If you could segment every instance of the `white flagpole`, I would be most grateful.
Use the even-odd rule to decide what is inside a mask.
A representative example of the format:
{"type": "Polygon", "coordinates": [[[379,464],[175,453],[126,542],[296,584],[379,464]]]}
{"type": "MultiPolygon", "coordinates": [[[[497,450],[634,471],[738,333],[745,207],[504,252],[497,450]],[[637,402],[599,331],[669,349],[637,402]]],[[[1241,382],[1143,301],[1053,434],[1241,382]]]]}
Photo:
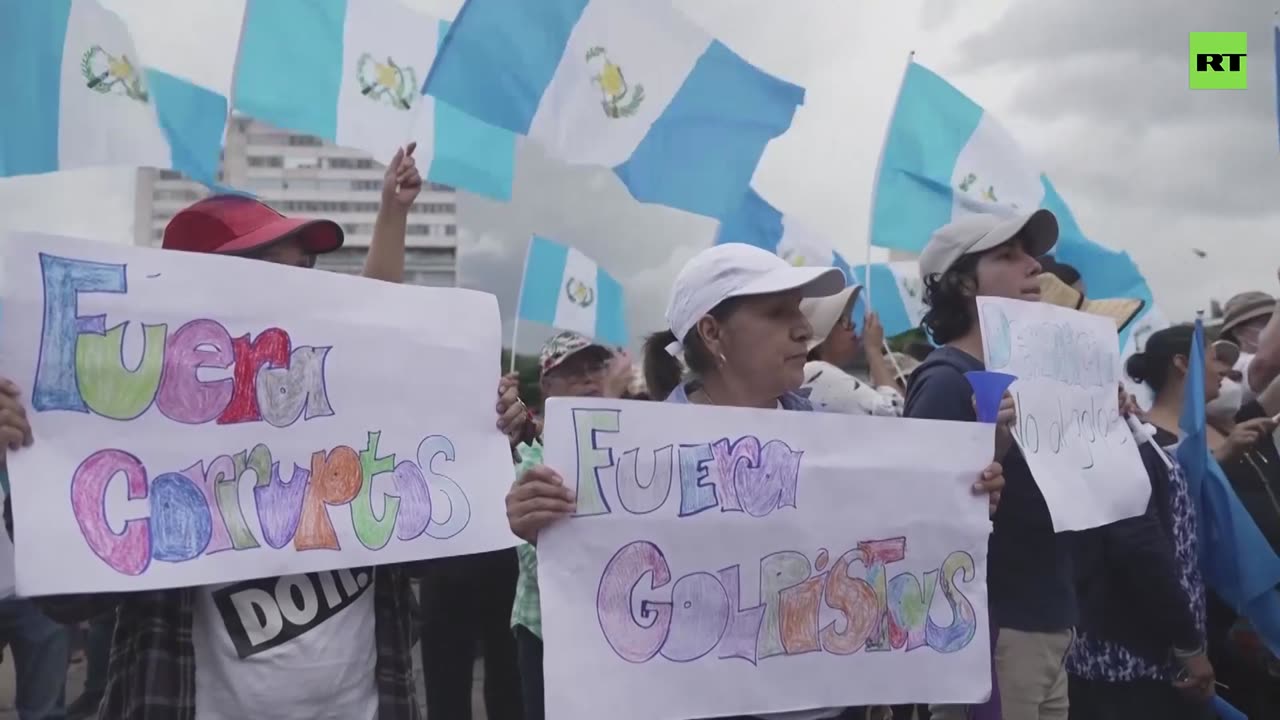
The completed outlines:
{"type": "MultiPolygon", "coordinates": [[[[914,58],[915,51],[911,50],[903,67],[902,78],[893,105],[893,110],[886,127],[884,140],[878,157],[873,180],[868,217],[868,230],[866,238],[866,252],[864,268],[865,283],[864,290],[866,297],[865,305],[869,311],[873,311],[872,296],[872,230],[874,226],[875,212],[879,181],[884,157],[884,151],[891,133],[907,72],[914,58]]],[[[901,369],[896,361],[888,344],[888,338],[885,338],[883,344],[885,350],[898,373],[901,374],[901,369]]]]}
{"type": "Polygon", "coordinates": [[[509,373],[516,371],[516,363],[518,332],[521,312],[524,287],[529,265],[529,258],[531,251],[533,240],[531,235],[526,250],[526,255],[523,266],[518,294],[516,311],[513,321],[513,329],[510,353],[509,373]]]}

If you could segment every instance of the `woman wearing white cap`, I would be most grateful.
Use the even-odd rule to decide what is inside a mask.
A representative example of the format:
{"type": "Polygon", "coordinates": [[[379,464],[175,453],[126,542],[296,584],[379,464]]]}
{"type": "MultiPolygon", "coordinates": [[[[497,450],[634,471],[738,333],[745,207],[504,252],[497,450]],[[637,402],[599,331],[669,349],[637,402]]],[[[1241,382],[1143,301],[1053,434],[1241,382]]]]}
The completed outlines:
{"type": "MultiPolygon", "coordinates": [[[[794,267],[773,254],[756,247],[733,243],[714,246],[691,258],[676,278],[666,316],[670,330],[654,334],[646,344],[644,369],[650,392],[655,399],[665,397],[668,402],[808,411],[813,409],[808,401],[796,393],[803,381],[812,330],[799,307],[803,298],[833,295],[845,287],[842,273],[834,268],[794,267]],[[682,354],[691,376],[687,380],[676,356],[682,354]]],[[[514,533],[532,542],[539,529],[573,512],[572,496],[556,471],[540,465],[523,473],[516,493],[521,497],[507,508],[514,533]]],[[[993,462],[974,486],[975,494],[991,494],[1004,485],[1001,467],[993,462]]],[[[842,709],[819,709],[766,716],[800,720],[837,717],[842,709]]]]}
{"type": "Polygon", "coordinates": [[[883,352],[884,332],[876,313],[867,311],[860,348],[852,317],[852,309],[862,288],[854,284],[829,297],[804,299],[799,306],[815,333],[808,343],[810,349],[804,373],[805,379],[800,393],[807,396],[816,411],[889,417],[901,417],[903,408],[903,395],[896,387],[895,375],[888,359],[883,352]],[[855,363],[860,349],[866,358],[872,385],[865,384],[842,369],[855,363]]]}

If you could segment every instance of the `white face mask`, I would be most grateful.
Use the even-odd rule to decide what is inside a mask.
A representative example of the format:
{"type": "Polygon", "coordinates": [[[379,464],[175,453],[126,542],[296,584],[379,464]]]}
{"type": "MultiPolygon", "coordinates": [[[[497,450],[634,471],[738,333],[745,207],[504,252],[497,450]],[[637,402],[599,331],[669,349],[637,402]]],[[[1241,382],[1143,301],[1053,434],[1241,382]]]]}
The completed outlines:
{"type": "Polygon", "coordinates": [[[1218,397],[1206,405],[1206,413],[1209,419],[1219,422],[1233,422],[1243,403],[1243,386],[1239,383],[1228,378],[1222,378],[1218,397]]]}

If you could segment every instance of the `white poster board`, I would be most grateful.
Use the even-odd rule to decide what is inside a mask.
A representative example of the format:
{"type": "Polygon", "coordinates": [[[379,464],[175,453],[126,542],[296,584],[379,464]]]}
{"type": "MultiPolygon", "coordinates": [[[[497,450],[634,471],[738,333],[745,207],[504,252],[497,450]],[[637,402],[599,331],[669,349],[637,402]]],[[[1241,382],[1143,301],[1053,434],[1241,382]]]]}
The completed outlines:
{"type": "Polygon", "coordinates": [[[1018,377],[1010,389],[1017,403],[1018,415],[1014,436],[1045,499],[1056,531],[1076,531],[1100,526],[1144,513],[1150,497],[1150,484],[1135,441],[1119,410],[1118,395],[1122,374],[1115,321],[1044,303],[980,296],[978,303],[987,369],[1018,377]]]}
{"type": "Polygon", "coordinates": [[[0,372],[22,388],[36,443],[8,457],[15,522],[17,586],[21,595],[132,590],[198,585],[479,552],[513,546],[502,503],[512,474],[509,442],[496,428],[494,408],[499,373],[500,328],[496,298],[479,292],[406,286],[243,259],[163,251],[47,236],[12,234],[4,240],[0,372]]]}
{"type": "Polygon", "coordinates": [[[538,544],[547,717],[560,719],[666,720],[871,704],[984,701],[991,691],[986,586],[987,498],[973,495],[971,487],[990,460],[994,439],[990,425],[591,399],[552,399],[547,405],[544,460],[576,491],[578,515],[541,533],[538,544]]]}

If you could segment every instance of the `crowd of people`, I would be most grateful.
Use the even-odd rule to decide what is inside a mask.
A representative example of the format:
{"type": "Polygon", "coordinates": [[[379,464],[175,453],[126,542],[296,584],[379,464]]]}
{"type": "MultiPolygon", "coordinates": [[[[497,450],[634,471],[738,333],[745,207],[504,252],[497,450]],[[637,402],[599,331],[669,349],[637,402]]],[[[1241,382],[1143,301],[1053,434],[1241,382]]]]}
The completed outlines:
{"type": "MultiPolygon", "coordinates": [[[[483,655],[486,716],[492,720],[541,720],[543,713],[543,645],[536,545],[541,530],[572,515],[575,501],[562,469],[543,465],[540,415],[520,400],[516,376],[497,378],[495,423],[511,440],[515,478],[507,497],[509,527],[526,543],[512,550],[351,570],[373,586],[329,618],[264,651],[245,656],[230,639],[216,600],[221,586],[0,601],[0,638],[17,670],[17,707],[21,720],[98,717],[123,720],[167,718],[422,718],[412,652],[418,646],[425,678],[426,716],[438,720],[470,719],[476,653],[483,655]],[[65,702],[66,670],[75,628],[87,628],[87,682],[80,698],[65,702]]],[[[991,464],[973,482],[974,501],[988,503],[992,519],[987,570],[995,692],[992,703],[1006,720],[1194,719],[1214,717],[1208,701],[1218,692],[1253,719],[1280,717],[1280,667],[1242,618],[1205,586],[1198,562],[1198,521],[1175,453],[1194,334],[1189,325],[1155,331],[1125,365],[1132,379],[1151,388],[1155,402],[1142,409],[1119,387],[1119,403],[1134,424],[1152,494],[1147,513],[1093,530],[1055,534],[1046,503],[1012,435],[1016,412],[1011,396],[1001,403],[991,464]]],[[[667,327],[644,341],[642,389],[634,385],[628,357],[575,332],[556,334],[541,350],[538,378],[543,397],[607,397],[762,409],[976,422],[975,402],[964,373],[985,368],[977,296],[1049,302],[1048,285],[1070,286],[1082,299],[1087,291],[1079,271],[1051,258],[1059,227],[1051,211],[1007,215],[969,215],[935,231],[919,259],[930,343],[889,355],[877,316],[869,311],[858,333],[852,314],[860,290],[833,268],[796,267],[757,247],[729,242],[698,252],[675,278],[666,314],[667,327]]],[[[1212,422],[1208,443],[1239,497],[1273,546],[1280,551],[1280,456],[1273,436],[1280,407],[1280,320],[1272,296],[1252,291],[1232,298],[1209,349],[1203,390],[1212,422]]],[[[251,198],[218,196],[198,202],[174,218],[163,236],[166,250],[228,254],[306,268],[342,243],[342,229],[333,223],[293,221],[251,198]]],[[[369,279],[402,281],[406,216],[422,184],[410,146],[388,164],[380,212],[364,271],[369,279]]],[[[762,716],[789,720],[971,717],[978,707],[907,705],[890,708],[822,708],[762,716]]],[[[13,379],[0,379],[0,444],[12,454],[34,443],[26,402],[13,379]]]]}

